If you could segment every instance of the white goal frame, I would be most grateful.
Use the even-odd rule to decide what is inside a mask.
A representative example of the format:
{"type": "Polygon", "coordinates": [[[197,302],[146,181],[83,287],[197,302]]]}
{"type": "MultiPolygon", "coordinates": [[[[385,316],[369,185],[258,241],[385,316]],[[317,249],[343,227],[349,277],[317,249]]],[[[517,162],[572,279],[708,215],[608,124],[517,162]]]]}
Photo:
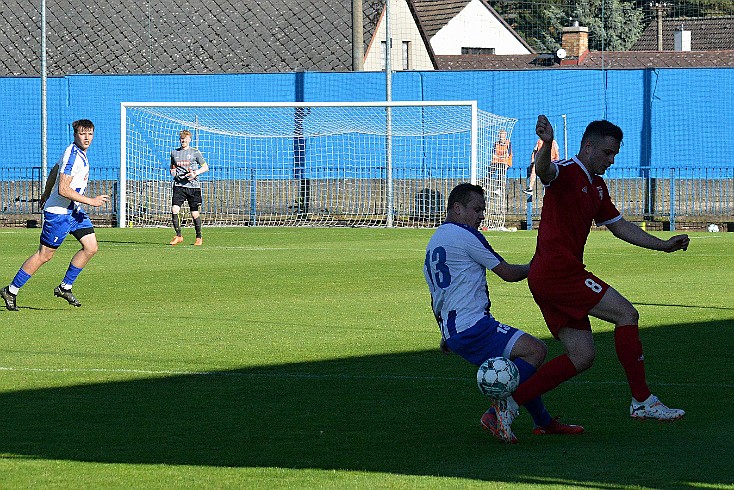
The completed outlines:
{"type": "MultiPolygon", "coordinates": [[[[266,113],[271,110],[323,110],[334,108],[357,111],[367,108],[384,111],[384,134],[378,134],[384,141],[384,181],[378,193],[385,196],[377,216],[372,212],[370,219],[363,220],[326,210],[327,217],[318,215],[320,211],[299,214],[299,219],[283,216],[268,215],[267,219],[261,219],[257,210],[262,192],[250,191],[249,202],[239,217],[220,219],[207,209],[207,189],[219,192],[216,179],[214,171],[202,176],[204,225],[243,226],[265,225],[328,226],[398,226],[429,227],[436,226],[445,216],[445,201],[451,188],[462,180],[483,185],[487,195],[487,208],[485,226],[495,229],[504,227],[506,201],[505,196],[505,168],[492,168],[491,159],[492,147],[500,128],[511,134],[516,120],[480,111],[475,101],[398,101],[394,102],[122,102],[120,116],[120,179],[118,223],[120,227],[135,226],[170,226],[170,215],[164,212],[166,205],[170,211],[170,179],[166,183],[160,168],[167,159],[167,153],[178,145],[178,132],[172,137],[172,127],[191,130],[195,135],[200,131],[216,133],[219,129],[209,121],[203,124],[196,118],[180,116],[176,111],[191,109],[214,111],[261,110],[266,113]],[[415,206],[406,204],[405,195],[396,196],[393,160],[396,150],[392,143],[394,138],[406,135],[392,121],[403,108],[424,108],[420,112],[441,108],[458,108],[466,113],[467,120],[461,124],[463,128],[446,127],[446,137],[462,131],[469,147],[461,149],[465,159],[454,165],[466,165],[462,178],[437,180],[429,175],[415,183],[414,187],[424,189],[401,189],[404,193],[411,192],[415,199],[415,206]],[[150,139],[159,137],[165,140],[155,148],[157,167],[143,160],[131,149],[135,144],[129,124],[128,115],[136,110],[154,113],[153,117],[166,120],[170,124],[165,135],[156,136],[156,129],[145,129],[150,139]],[[145,179],[134,173],[141,167],[149,164],[160,175],[153,181],[143,182],[148,186],[142,191],[149,196],[160,194],[156,221],[132,214],[129,207],[141,191],[139,184],[145,179]],[[162,113],[171,110],[170,116],[162,113]],[[407,213],[405,207],[413,208],[407,213]]],[[[248,132],[234,137],[253,138],[293,138],[294,134],[254,134],[248,132]]],[[[197,145],[196,136],[191,146],[198,147],[208,161],[208,149],[197,145]]],[[[341,184],[331,184],[330,193],[340,192],[341,184]]],[[[232,128],[221,130],[232,137],[232,128]]],[[[356,199],[353,194],[339,199],[356,199]]],[[[238,192],[245,195],[242,186],[238,186],[238,192]]],[[[409,134],[411,138],[425,136],[409,134]]]]}

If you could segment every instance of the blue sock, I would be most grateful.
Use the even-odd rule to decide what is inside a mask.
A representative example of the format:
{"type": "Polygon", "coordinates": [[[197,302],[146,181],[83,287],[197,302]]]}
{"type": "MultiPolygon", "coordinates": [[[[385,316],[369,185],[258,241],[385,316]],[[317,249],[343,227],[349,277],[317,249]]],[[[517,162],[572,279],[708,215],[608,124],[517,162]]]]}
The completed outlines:
{"type": "Polygon", "coordinates": [[[25,272],[21,267],[13,279],[11,283],[12,286],[19,289],[31,278],[31,275],[25,272]]]}
{"type": "Polygon", "coordinates": [[[75,266],[70,263],[66,273],[63,280],[62,279],[61,286],[65,289],[71,289],[72,285],[79,275],[83,269],[75,266]]]}
{"type": "MultiPolygon", "coordinates": [[[[522,405],[527,409],[533,420],[536,426],[544,427],[550,423],[552,418],[544,405],[540,396],[539,396],[522,405]]],[[[516,365],[520,374],[521,383],[528,379],[536,372],[536,368],[527,362],[520,358],[516,358],[512,360],[516,365]]]]}

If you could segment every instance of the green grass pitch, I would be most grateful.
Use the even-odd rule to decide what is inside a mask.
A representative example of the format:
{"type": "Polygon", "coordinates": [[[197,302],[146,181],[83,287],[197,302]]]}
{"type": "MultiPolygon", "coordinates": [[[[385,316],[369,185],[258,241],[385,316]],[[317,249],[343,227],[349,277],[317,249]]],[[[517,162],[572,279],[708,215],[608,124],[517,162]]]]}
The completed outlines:
{"type": "MultiPolygon", "coordinates": [[[[593,321],[598,357],[593,368],[544,396],[550,412],[564,420],[585,425],[587,432],[579,437],[533,436],[531,418],[523,412],[513,426],[521,443],[505,447],[480,428],[479,419],[487,404],[475,387],[475,368],[456,356],[438,353],[438,336],[422,274],[424,248],[432,230],[249,228],[205,229],[204,247],[193,247],[190,229],[183,246],[169,247],[170,229],[97,229],[100,251],[79,278],[73,290],[84,306],[75,309],[52,295],[78,245],[71,237],[18,294],[19,313],[0,310],[0,488],[604,488],[734,488],[731,355],[734,350],[734,233],[693,233],[689,251],[667,254],[635,248],[602,231],[591,233],[585,258],[588,268],[620,290],[638,308],[649,383],[665,403],[687,410],[686,418],[671,424],[632,421],[628,416],[629,392],[615,357],[611,325],[593,321]]],[[[550,338],[525,282],[508,284],[488,274],[494,316],[546,340],[551,358],[561,352],[560,343],[550,338]]],[[[38,230],[0,229],[0,286],[7,284],[38,243],[38,230]]],[[[487,233],[490,243],[510,262],[528,262],[535,247],[535,232],[487,233]]]]}

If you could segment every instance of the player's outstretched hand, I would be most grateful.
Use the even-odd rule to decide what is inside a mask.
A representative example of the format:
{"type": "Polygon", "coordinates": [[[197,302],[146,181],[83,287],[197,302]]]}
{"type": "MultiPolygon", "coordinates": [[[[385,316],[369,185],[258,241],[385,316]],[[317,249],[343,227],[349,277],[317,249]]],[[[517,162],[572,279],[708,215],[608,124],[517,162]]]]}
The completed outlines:
{"type": "Polygon", "coordinates": [[[551,124],[545,115],[539,115],[536,125],[536,133],[540,139],[546,142],[552,142],[554,138],[554,132],[553,128],[551,124]]]}
{"type": "Polygon", "coordinates": [[[668,253],[673,252],[679,250],[687,250],[690,240],[687,234],[680,235],[676,235],[672,237],[665,242],[666,244],[664,251],[668,253]]]}
{"type": "Polygon", "coordinates": [[[95,207],[100,207],[110,201],[110,199],[109,195],[100,195],[93,198],[91,200],[90,205],[91,205],[95,207]]]}

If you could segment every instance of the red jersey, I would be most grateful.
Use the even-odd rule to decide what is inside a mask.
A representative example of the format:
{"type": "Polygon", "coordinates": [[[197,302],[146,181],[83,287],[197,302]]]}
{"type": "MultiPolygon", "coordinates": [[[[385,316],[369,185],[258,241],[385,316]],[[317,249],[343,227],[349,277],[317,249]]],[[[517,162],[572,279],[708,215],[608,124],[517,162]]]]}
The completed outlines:
{"type": "Polygon", "coordinates": [[[586,169],[575,156],[571,159],[555,162],[557,167],[557,177],[546,185],[535,254],[531,264],[530,275],[536,278],[558,277],[576,274],[585,269],[583,261],[584,248],[593,222],[600,226],[618,221],[622,217],[611,200],[608,189],[603,179],[597,175],[591,176],[586,169]]]}

